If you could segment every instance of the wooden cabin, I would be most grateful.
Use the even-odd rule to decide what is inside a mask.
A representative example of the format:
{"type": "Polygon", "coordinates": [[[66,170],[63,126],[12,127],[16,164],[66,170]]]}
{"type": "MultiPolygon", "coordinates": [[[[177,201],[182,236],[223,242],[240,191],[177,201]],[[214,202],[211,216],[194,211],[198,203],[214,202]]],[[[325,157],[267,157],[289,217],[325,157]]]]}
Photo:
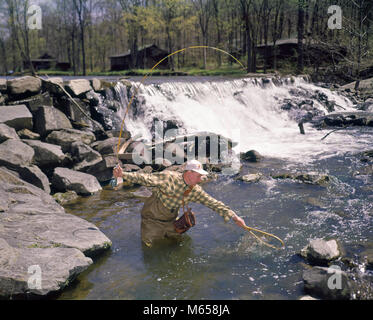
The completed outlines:
{"type": "MultiPolygon", "coordinates": [[[[170,54],[166,51],[153,44],[153,45],[146,46],[138,49],[137,58],[137,62],[134,68],[145,69],[150,69],[158,62],[170,54]]],[[[131,69],[131,52],[129,51],[122,54],[110,56],[111,66],[111,71],[127,70],[131,69]]],[[[168,69],[170,68],[168,59],[166,59],[157,67],[163,69],[168,69]]]]}

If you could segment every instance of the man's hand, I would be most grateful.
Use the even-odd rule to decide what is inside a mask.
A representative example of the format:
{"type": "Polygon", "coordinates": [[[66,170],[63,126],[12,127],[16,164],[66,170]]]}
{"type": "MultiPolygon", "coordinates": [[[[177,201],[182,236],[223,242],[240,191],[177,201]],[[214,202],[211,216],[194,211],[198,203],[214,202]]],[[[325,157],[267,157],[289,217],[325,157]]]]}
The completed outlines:
{"type": "Polygon", "coordinates": [[[123,170],[122,169],[118,164],[115,168],[114,166],[113,173],[114,177],[117,178],[122,177],[123,174],[123,170]]]}
{"type": "Polygon", "coordinates": [[[236,215],[232,217],[233,221],[240,227],[245,228],[246,226],[246,224],[244,220],[240,217],[236,215]]]}

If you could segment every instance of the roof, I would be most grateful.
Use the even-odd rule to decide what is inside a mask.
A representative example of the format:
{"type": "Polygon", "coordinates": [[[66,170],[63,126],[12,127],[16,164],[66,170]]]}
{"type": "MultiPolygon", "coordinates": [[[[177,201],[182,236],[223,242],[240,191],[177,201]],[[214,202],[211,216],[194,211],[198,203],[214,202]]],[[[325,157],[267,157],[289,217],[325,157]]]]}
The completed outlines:
{"type": "MultiPolygon", "coordinates": [[[[139,46],[138,51],[141,51],[149,48],[154,47],[159,50],[162,51],[167,52],[165,51],[157,46],[158,45],[152,44],[150,45],[146,45],[142,47],[140,47],[139,46]]],[[[109,58],[116,58],[128,56],[132,53],[131,52],[129,49],[127,52],[121,54],[109,56],[109,58]]]]}

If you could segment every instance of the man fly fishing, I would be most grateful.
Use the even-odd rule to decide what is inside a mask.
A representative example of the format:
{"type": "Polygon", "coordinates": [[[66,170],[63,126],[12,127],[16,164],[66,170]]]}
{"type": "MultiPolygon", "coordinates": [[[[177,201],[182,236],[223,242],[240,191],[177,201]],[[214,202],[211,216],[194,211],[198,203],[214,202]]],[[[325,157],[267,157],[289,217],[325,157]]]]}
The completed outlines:
{"type": "Polygon", "coordinates": [[[141,212],[141,236],[143,243],[149,247],[157,240],[167,238],[177,238],[195,224],[195,218],[189,207],[185,211],[185,205],[190,202],[200,203],[208,207],[221,215],[227,223],[231,218],[238,226],[243,228],[247,227],[243,219],[222,202],[215,199],[204,191],[199,184],[204,176],[209,173],[202,169],[202,164],[196,160],[191,160],[185,164],[183,173],[171,171],[166,171],[152,174],[124,172],[119,165],[112,170],[115,178],[122,178],[132,183],[154,188],[150,197],[146,199],[141,212]],[[180,207],[183,207],[184,215],[177,219],[180,207]]]}

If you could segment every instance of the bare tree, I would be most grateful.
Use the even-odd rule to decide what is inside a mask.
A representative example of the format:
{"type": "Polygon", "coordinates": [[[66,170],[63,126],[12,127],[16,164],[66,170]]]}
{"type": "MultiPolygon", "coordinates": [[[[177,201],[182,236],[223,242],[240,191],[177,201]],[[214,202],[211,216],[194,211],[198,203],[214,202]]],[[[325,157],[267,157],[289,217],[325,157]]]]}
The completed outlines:
{"type": "MultiPolygon", "coordinates": [[[[209,22],[211,15],[212,1],[210,0],[192,0],[196,10],[199,24],[202,35],[203,43],[204,46],[208,46],[208,32],[209,22]]],[[[206,69],[207,63],[207,57],[206,48],[204,48],[203,51],[203,68],[206,69]]]]}
{"type": "Polygon", "coordinates": [[[304,34],[305,14],[305,7],[306,3],[304,2],[307,0],[298,0],[298,22],[297,26],[298,34],[298,55],[297,72],[302,73],[304,68],[304,50],[303,46],[304,34]]]}
{"type": "Polygon", "coordinates": [[[29,66],[32,75],[36,75],[33,65],[31,61],[29,39],[29,29],[27,23],[27,11],[29,7],[29,0],[23,0],[19,1],[13,0],[5,0],[8,6],[9,20],[9,24],[11,31],[12,36],[26,65],[29,66]],[[23,40],[21,44],[20,36],[23,40]]]}
{"type": "Polygon", "coordinates": [[[88,13],[87,0],[73,0],[74,7],[77,13],[80,29],[80,37],[82,53],[83,67],[83,74],[85,77],[86,73],[86,56],[85,37],[85,33],[87,21],[88,17],[87,16],[88,13]]]}

